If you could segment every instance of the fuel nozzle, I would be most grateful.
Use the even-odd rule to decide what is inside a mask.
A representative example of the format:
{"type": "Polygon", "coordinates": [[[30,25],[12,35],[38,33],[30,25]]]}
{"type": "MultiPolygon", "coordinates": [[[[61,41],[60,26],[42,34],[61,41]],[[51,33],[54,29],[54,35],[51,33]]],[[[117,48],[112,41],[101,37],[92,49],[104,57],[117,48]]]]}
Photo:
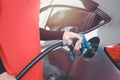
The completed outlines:
{"type": "Polygon", "coordinates": [[[80,34],[80,35],[82,38],[82,48],[80,49],[81,51],[81,53],[84,59],[87,60],[91,59],[93,56],[94,58],[94,56],[96,53],[97,49],[99,45],[100,39],[98,37],[94,37],[87,41],[84,34],[80,34]]]}
{"type": "MultiPolygon", "coordinates": [[[[71,39],[73,40],[71,41],[73,45],[69,46],[70,52],[71,53],[69,57],[70,59],[70,60],[74,61],[73,60],[82,55],[82,56],[84,60],[88,60],[92,58],[93,58],[96,53],[97,49],[99,45],[100,39],[98,37],[94,37],[90,39],[87,41],[85,35],[80,33],[79,34],[82,38],[82,47],[78,53],[77,54],[74,50],[75,42],[77,41],[76,37],[75,39],[71,39]]],[[[69,40],[69,42],[70,42],[70,41],[69,40]]]]}

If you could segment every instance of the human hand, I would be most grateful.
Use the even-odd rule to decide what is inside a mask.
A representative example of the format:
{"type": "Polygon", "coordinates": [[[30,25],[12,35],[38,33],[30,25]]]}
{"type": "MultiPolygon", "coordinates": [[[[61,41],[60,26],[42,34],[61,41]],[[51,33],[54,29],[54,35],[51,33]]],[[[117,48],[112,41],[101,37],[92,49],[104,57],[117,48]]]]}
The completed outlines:
{"type": "Polygon", "coordinates": [[[17,80],[15,78],[6,72],[5,72],[1,74],[0,75],[0,80],[17,80]]]}
{"type": "Polygon", "coordinates": [[[70,38],[78,38],[78,40],[75,44],[74,50],[75,49],[76,51],[80,51],[79,50],[82,46],[81,47],[82,39],[79,34],[72,32],[66,32],[68,31],[64,32],[63,36],[63,40],[66,40],[70,38]]]}

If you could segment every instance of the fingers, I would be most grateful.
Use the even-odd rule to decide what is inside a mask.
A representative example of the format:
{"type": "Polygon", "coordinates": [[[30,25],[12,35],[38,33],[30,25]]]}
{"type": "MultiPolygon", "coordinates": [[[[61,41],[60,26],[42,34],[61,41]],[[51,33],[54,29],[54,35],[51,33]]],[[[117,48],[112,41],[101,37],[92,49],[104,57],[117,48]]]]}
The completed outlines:
{"type": "Polygon", "coordinates": [[[83,46],[81,46],[82,41],[82,37],[78,34],[73,32],[64,32],[63,39],[64,40],[71,38],[78,38],[78,40],[75,45],[74,49],[77,50],[81,50],[79,49],[83,46]]]}
{"type": "Polygon", "coordinates": [[[81,43],[82,45],[82,37],[78,34],[77,33],[75,37],[79,39],[76,43],[74,49],[74,50],[79,51],[82,46],[81,43]]]}
{"type": "Polygon", "coordinates": [[[79,51],[82,46],[81,45],[81,40],[78,40],[75,45],[74,49],[75,51],[79,51]]]}

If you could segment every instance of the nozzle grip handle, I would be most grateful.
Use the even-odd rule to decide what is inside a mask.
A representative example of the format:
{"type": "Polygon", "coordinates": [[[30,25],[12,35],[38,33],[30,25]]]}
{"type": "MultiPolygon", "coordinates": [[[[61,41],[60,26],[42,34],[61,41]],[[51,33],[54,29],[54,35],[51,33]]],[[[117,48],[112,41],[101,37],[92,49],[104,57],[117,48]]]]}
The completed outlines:
{"type": "Polygon", "coordinates": [[[90,46],[90,44],[86,39],[84,34],[80,34],[80,35],[82,38],[82,48],[89,48],[90,46]]]}
{"type": "Polygon", "coordinates": [[[66,46],[75,45],[75,43],[76,43],[78,39],[76,38],[70,38],[72,39],[63,40],[62,43],[63,41],[63,46],[66,46]]]}

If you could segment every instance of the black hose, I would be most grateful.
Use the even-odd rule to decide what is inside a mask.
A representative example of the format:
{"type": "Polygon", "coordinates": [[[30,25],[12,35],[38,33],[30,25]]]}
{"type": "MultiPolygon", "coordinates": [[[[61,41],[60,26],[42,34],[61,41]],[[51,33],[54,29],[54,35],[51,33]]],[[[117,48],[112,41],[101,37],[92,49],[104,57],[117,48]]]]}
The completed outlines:
{"type": "Polygon", "coordinates": [[[66,46],[70,45],[75,44],[78,39],[76,38],[72,38],[74,39],[69,39],[65,41],[61,41],[50,46],[46,49],[40,54],[31,61],[20,73],[16,76],[16,80],[20,80],[33,66],[46,55],[51,51],[56,48],[62,46],[66,46]]]}
{"type": "Polygon", "coordinates": [[[56,48],[60,46],[63,46],[63,42],[61,42],[63,41],[59,42],[49,47],[40,54],[27,65],[21,72],[17,75],[16,80],[20,80],[31,68],[32,67],[40,60],[51,51],[56,48]]]}

